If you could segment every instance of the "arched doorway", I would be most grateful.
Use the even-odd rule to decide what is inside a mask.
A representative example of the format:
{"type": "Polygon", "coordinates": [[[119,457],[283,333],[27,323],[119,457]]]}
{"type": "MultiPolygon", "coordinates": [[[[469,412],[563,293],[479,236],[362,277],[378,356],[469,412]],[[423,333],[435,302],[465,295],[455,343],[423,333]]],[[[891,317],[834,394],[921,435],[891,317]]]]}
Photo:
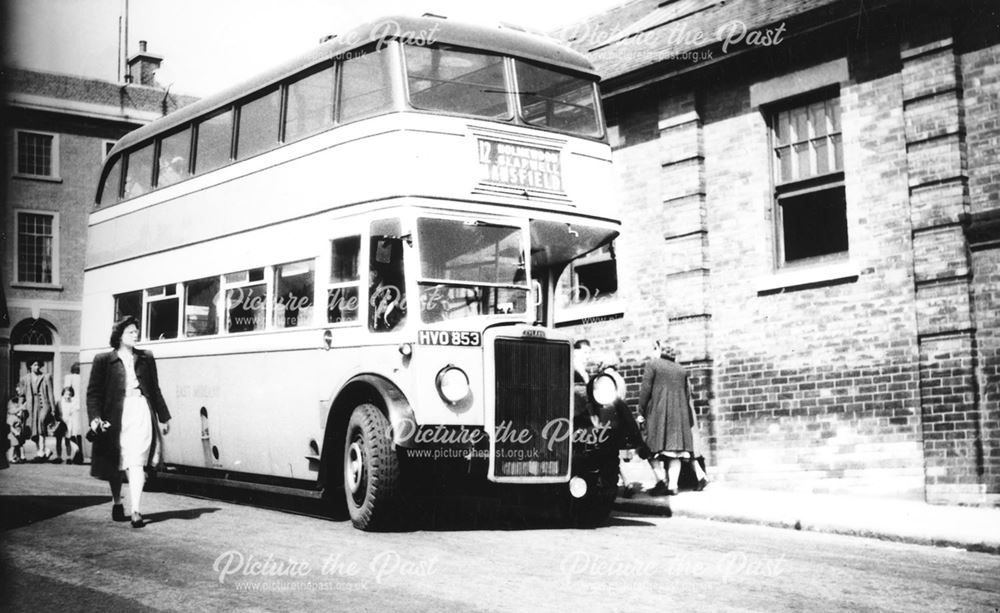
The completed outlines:
{"type": "Polygon", "coordinates": [[[51,374],[54,382],[60,380],[58,359],[59,359],[58,345],[59,338],[56,328],[49,322],[43,319],[25,319],[18,323],[11,331],[11,375],[10,380],[11,392],[24,375],[26,375],[32,362],[38,359],[42,364],[44,372],[51,374]]]}

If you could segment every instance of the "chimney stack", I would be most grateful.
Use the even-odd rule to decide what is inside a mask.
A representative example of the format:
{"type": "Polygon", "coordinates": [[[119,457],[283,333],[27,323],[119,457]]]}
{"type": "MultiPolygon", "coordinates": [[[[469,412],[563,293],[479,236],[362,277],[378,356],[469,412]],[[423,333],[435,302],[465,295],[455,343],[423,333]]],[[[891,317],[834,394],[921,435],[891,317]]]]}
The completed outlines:
{"type": "Polygon", "coordinates": [[[147,41],[143,40],[138,42],[140,48],[139,52],[128,59],[128,75],[130,83],[156,87],[160,86],[155,80],[155,75],[164,57],[147,52],[147,41]]]}

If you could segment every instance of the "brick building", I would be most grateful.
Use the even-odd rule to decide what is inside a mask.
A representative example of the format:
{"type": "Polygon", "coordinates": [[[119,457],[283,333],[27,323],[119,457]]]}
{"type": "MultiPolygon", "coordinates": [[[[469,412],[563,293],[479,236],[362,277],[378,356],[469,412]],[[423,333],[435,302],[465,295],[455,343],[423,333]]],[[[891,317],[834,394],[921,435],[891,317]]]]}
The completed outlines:
{"type": "Polygon", "coordinates": [[[716,479],[759,487],[927,498],[931,502],[1000,504],[1000,8],[993,2],[676,0],[636,0],[556,33],[591,58],[602,74],[604,101],[621,182],[624,228],[617,245],[620,294],[578,326],[580,333],[624,356],[634,393],[644,348],[656,337],[672,336],[696,382],[701,426],[716,479]]]}
{"type": "Polygon", "coordinates": [[[153,75],[162,58],[145,52],[144,48],[129,60],[131,82],[126,85],[79,77],[10,68],[3,69],[3,152],[5,175],[2,214],[3,231],[0,306],[0,389],[4,403],[31,359],[40,358],[54,377],[57,394],[78,353],[87,217],[93,205],[100,169],[106,152],[122,135],[195,99],[170,93],[155,83],[153,75]]]}

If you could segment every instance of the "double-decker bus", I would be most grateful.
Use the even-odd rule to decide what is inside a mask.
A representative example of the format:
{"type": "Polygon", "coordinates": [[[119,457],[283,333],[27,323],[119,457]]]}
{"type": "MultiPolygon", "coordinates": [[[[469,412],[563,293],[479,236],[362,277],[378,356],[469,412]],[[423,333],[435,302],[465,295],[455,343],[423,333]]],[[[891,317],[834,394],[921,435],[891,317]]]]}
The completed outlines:
{"type": "Polygon", "coordinates": [[[389,18],[361,25],[246,83],[207,98],[130,133],[114,146],[102,170],[95,209],[90,216],[83,309],[82,378],[86,382],[94,355],[105,348],[111,323],[129,314],[141,320],[140,344],[157,356],[161,386],[174,420],[163,445],[163,476],[229,482],[344,501],[357,528],[389,526],[403,514],[411,466],[419,466],[425,482],[450,466],[494,488],[548,493],[576,517],[606,518],[617,486],[617,452],[588,457],[606,433],[598,413],[614,402],[622,383],[609,375],[593,379],[589,396],[574,397],[572,338],[555,328],[557,283],[571,263],[612,245],[621,225],[614,215],[611,162],[593,69],[584,57],[543,37],[508,27],[479,27],[430,16],[389,18]]]}

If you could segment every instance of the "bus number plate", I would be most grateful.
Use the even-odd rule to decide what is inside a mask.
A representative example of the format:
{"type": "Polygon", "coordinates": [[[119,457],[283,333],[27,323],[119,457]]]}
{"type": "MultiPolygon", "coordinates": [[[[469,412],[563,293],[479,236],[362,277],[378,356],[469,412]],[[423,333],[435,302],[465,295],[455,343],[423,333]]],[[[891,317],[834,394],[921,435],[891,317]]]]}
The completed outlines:
{"type": "Polygon", "coordinates": [[[480,332],[460,331],[419,330],[418,335],[418,344],[423,345],[466,346],[480,346],[482,341],[480,332]]]}

